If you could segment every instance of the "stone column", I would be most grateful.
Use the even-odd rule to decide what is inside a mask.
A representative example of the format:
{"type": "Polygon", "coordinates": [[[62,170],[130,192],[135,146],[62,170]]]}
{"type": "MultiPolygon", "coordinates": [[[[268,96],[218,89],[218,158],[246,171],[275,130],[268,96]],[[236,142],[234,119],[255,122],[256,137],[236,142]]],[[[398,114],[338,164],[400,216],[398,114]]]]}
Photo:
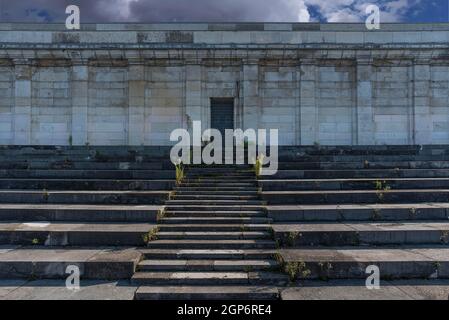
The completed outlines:
{"type": "Polygon", "coordinates": [[[150,139],[145,139],[145,66],[142,64],[130,64],[128,73],[129,83],[129,113],[128,122],[129,120],[128,129],[128,144],[133,146],[144,145],[145,141],[150,139]]]}
{"type": "Polygon", "coordinates": [[[430,88],[431,78],[431,73],[430,60],[417,60],[413,66],[413,107],[413,126],[412,139],[415,144],[432,144],[432,131],[431,98],[430,88]]]}
{"type": "Polygon", "coordinates": [[[356,99],[357,103],[356,107],[357,121],[357,131],[355,144],[360,145],[375,145],[375,127],[373,105],[373,72],[372,59],[368,58],[357,58],[357,77],[356,79],[357,83],[356,87],[357,87],[356,99]]]}
{"type": "Polygon", "coordinates": [[[316,61],[312,59],[302,60],[300,67],[301,72],[300,87],[300,120],[301,125],[300,132],[300,145],[312,145],[319,142],[318,134],[318,118],[317,113],[318,111],[316,103],[316,83],[317,79],[316,70],[316,61]]]}
{"type": "Polygon", "coordinates": [[[245,130],[251,128],[256,130],[258,129],[261,106],[261,100],[259,94],[259,68],[258,61],[256,60],[254,61],[246,61],[243,67],[243,79],[242,83],[243,91],[243,114],[242,129],[245,130]]]}
{"type": "Polygon", "coordinates": [[[14,134],[13,137],[15,145],[31,145],[31,113],[32,97],[31,84],[32,72],[29,60],[25,59],[14,60],[15,70],[15,97],[13,125],[14,134]]]}
{"type": "Polygon", "coordinates": [[[71,137],[72,145],[78,146],[88,144],[88,86],[89,70],[88,66],[81,61],[73,61],[72,64],[71,92],[72,92],[72,132],[71,137]]]}

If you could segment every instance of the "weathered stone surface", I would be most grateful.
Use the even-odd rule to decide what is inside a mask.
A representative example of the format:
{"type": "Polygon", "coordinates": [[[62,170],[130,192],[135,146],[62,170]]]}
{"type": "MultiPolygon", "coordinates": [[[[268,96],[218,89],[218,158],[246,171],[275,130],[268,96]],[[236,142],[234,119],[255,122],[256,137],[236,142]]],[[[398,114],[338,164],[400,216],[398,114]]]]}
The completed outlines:
{"type": "Polygon", "coordinates": [[[68,290],[65,285],[65,280],[42,280],[30,281],[0,280],[0,297],[4,300],[133,300],[137,287],[132,286],[128,281],[120,281],[112,282],[93,280],[80,281],[80,290],[68,290]]]}
{"type": "Polygon", "coordinates": [[[446,143],[449,137],[448,104],[447,94],[449,83],[446,47],[449,39],[448,24],[398,25],[382,24],[382,31],[367,31],[364,24],[334,25],[283,23],[191,24],[171,24],[107,24],[83,25],[79,32],[67,32],[63,25],[21,24],[0,24],[0,44],[3,50],[0,56],[0,143],[7,145],[171,145],[170,134],[176,128],[190,128],[193,120],[201,120],[205,128],[210,127],[210,98],[223,97],[234,98],[235,128],[279,129],[279,144],[284,145],[340,145],[433,144],[446,143]]]}

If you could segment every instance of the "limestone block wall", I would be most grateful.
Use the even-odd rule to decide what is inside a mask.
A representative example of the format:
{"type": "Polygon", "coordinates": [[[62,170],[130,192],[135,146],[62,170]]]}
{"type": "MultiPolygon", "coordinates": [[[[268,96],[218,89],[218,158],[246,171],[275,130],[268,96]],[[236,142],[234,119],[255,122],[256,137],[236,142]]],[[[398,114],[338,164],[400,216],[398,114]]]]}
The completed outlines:
{"type": "Polygon", "coordinates": [[[44,144],[55,145],[65,145],[70,142],[71,128],[71,117],[72,109],[70,83],[70,67],[37,66],[32,68],[31,85],[31,144],[38,145],[44,144]]]}
{"type": "Polygon", "coordinates": [[[177,128],[191,129],[192,121],[201,120],[204,129],[209,128],[211,98],[232,98],[234,102],[234,122],[236,128],[278,129],[280,145],[346,145],[449,144],[449,24],[382,24],[381,31],[367,31],[362,24],[276,24],[264,23],[222,24],[111,24],[83,25],[80,31],[66,31],[63,25],[0,24],[0,145],[170,145],[170,133],[177,128]]]}
{"type": "Polygon", "coordinates": [[[13,121],[14,103],[15,105],[14,96],[14,68],[10,66],[0,66],[0,133],[0,144],[5,145],[11,144],[13,140],[13,121]]]}
{"type": "Polygon", "coordinates": [[[107,145],[126,145],[128,141],[128,67],[116,67],[92,66],[89,70],[88,101],[89,105],[87,114],[88,118],[87,125],[87,142],[92,145],[101,145],[107,143],[107,145]]]}

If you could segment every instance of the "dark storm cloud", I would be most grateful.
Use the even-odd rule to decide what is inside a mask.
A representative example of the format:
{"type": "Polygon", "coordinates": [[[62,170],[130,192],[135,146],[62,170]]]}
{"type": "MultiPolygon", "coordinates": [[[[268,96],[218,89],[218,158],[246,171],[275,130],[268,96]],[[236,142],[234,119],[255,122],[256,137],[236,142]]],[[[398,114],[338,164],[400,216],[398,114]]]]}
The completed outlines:
{"type": "Polygon", "coordinates": [[[306,13],[303,1],[287,0],[70,0],[20,0],[16,1],[0,0],[1,20],[6,21],[65,21],[65,9],[70,3],[80,6],[82,22],[109,22],[132,21],[140,22],[185,21],[217,21],[221,22],[230,21],[298,21],[300,15],[306,13]]]}

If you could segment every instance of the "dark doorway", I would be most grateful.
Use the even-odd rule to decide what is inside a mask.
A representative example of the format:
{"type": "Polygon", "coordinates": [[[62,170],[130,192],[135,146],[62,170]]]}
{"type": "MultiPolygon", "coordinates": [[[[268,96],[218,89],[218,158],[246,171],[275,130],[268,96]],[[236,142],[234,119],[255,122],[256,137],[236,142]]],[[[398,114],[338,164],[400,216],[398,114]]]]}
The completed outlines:
{"type": "Polygon", "coordinates": [[[211,98],[211,129],[216,129],[220,131],[222,136],[224,140],[225,134],[225,129],[234,129],[234,98],[211,98]]]}

